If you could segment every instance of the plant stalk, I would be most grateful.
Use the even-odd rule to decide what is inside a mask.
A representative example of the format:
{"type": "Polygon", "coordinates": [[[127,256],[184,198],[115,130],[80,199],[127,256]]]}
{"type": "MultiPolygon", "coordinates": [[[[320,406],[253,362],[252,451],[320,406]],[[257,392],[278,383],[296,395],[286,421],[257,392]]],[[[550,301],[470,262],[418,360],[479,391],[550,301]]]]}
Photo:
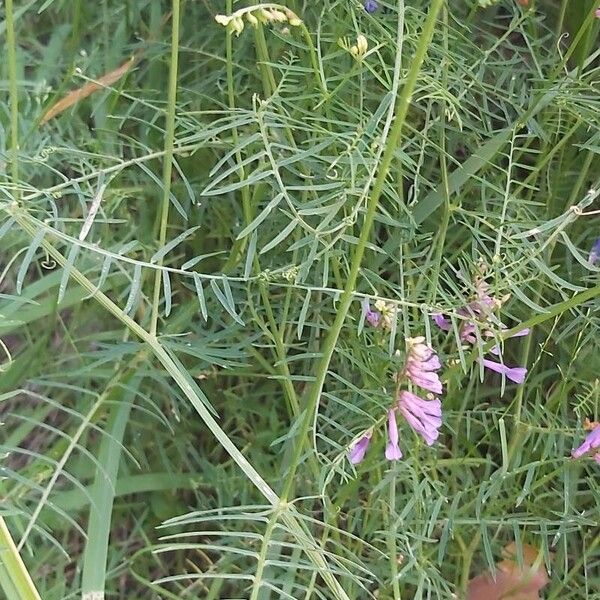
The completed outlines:
{"type": "Polygon", "coordinates": [[[283,487],[282,500],[286,500],[292,488],[295,474],[297,470],[306,438],[314,418],[334,350],[352,300],[360,267],[384,185],[397,148],[418,77],[433,34],[438,14],[445,0],[433,0],[431,4],[405,84],[397,100],[396,107],[396,115],[378,171],[371,195],[368,200],[366,213],[358,243],[353,256],[347,280],[338,305],[336,316],[323,345],[322,355],[316,369],[316,377],[309,391],[305,410],[299,432],[295,438],[295,447],[292,461],[283,487]]]}
{"type": "MultiPolygon", "coordinates": [[[[178,69],[179,33],[180,17],[180,0],[172,0],[172,37],[167,108],[166,120],[163,171],[163,192],[159,239],[159,249],[165,246],[169,211],[173,156],[176,104],[178,69]]],[[[162,271],[159,267],[155,274],[150,330],[151,336],[156,336],[161,289],[162,271]]],[[[162,265],[162,257],[159,261],[159,266],[162,265]]]]}

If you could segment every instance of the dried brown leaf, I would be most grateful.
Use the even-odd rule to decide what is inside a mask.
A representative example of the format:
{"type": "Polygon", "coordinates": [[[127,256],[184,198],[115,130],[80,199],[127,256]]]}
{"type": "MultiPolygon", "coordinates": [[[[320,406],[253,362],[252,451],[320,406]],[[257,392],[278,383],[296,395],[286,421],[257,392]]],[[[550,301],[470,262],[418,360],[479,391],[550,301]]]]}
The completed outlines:
{"type": "Polygon", "coordinates": [[[525,544],[523,548],[523,564],[520,568],[516,561],[516,549],[515,544],[511,543],[504,548],[503,553],[504,559],[496,564],[497,570],[495,579],[487,572],[470,579],[467,590],[467,600],[540,600],[539,591],[548,583],[549,579],[544,566],[539,563],[539,552],[535,547],[525,544]]]}
{"type": "Polygon", "coordinates": [[[94,92],[112,85],[127,73],[136,61],[136,57],[132,57],[116,69],[104,75],[96,81],[86,83],[80,88],[73,90],[52,106],[44,115],[40,121],[40,125],[44,124],[73,105],[89,96],[94,92]]]}

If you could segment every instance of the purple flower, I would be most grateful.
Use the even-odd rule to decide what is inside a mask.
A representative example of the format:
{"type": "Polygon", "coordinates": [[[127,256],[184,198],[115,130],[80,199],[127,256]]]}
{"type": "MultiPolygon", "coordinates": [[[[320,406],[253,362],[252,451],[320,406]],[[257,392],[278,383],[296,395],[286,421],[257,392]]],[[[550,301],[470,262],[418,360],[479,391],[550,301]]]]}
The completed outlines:
{"type": "Polygon", "coordinates": [[[373,13],[377,11],[378,7],[378,2],[374,0],[366,0],[364,3],[364,7],[365,11],[372,14],[373,13]]]}
{"type": "Polygon", "coordinates": [[[439,436],[439,429],[442,423],[441,412],[441,403],[439,399],[429,400],[425,400],[408,391],[403,390],[399,393],[398,400],[398,405],[401,412],[406,420],[415,432],[419,433],[430,447],[439,436]]]}
{"type": "Polygon", "coordinates": [[[391,460],[398,460],[402,458],[402,453],[398,444],[398,431],[395,412],[395,408],[393,408],[388,411],[388,443],[386,447],[385,454],[386,459],[391,460]]]}
{"type": "MultiPolygon", "coordinates": [[[[489,294],[489,288],[483,276],[484,269],[475,282],[475,298],[457,311],[461,316],[465,317],[459,328],[460,341],[476,345],[477,341],[476,331],[478,327],[482,329],[485,337],[493,337],[491,326],[506,329],[505,325],[500,322],[494,317],[493,313],[502,306],[509,296],[499,299],[489,294]]],[[[502,374],[512,381],[518,383],[523,383],[528,370],[523,367],[508,367],[502,363],[498,363],[484,358],[481,363],[489,369],[502,374]]],[[[432,314],[432,319],[440,329],[449,332],[452,328],[450,321],[442,313],[432,314]]],[[[527,327],[509,337],[521,337],[531,333],[527,327]]],[[[495,346],[490,349],[491,353],[502,359],[502,354],[499,346],[495,346]]]]}
{"type": "Polygon", "coordinates": [[[349,459],[351,463],[355,465],[359,463],[363,460],[369,445],[372,435],[371,431],[362,436],[359,440],[352,445],[349,451],[349,459]]]}
{"type": "Polygon", "coordinates": [[[487,359],[482,359],[482,364],[487,368],[503,375],[510,380],[516,383],[523,383],[527,374],[527,369],[522,367],[509,367],[501,363],[497,363],[487,359]]]}
{"type": "MultiPolygon", "coordinates": [[[[592,248],[589,255],[588,260],[591,265],[595,265],[600,258],[600,238],[598,238],[592,248]]],[[[596,15],[600,18],[600,10],[599,8],[596,15]]]]}
{"type": "Polygon", "coordinates": [[[593,457],[596,462],[600,464],[600,424],[598,424],[586,437],[583,443],[571,453],[573,458],[578,458],[590,452],[598,450],[593,457]]]}
{"type": "Polygon", "coordinates": [[[369,299],[365,298],[362,303],[363,314],[364,314],[366,320],[371,326],[376,328],[379,324],[381,319],[381,313],[377,311],[371,309],[369,299]]]}
{"type": "Polygon", "coordinates": [[[436,372],[441,366],[438,356],[432,348],[425,344],[425,338],[421,337],[407,339],[408,349],[408,355],[404,373],[413,384],[431,392],[438,394],[443,392],[442,384],[436,372]]]}

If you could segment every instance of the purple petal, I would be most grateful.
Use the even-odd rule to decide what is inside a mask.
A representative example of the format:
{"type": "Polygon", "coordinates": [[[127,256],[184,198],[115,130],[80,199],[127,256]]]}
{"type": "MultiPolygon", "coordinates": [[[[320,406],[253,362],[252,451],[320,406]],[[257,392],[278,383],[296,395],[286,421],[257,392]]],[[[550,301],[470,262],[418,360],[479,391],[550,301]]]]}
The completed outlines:
{"type": "Polygon", "coordinates": [[[491,370],[504,375],[508,379],[516,383],[523,383],[527,374],[527,369],[522,367],[509,367],[503,364],[492,361],[487,359],[483,359],[482,362],[485,367],[491,370]]]}
{"type": "Polygon", "coordinates": [[[443,389],[442,384],[437,374],[433,372],[422,372],[409,370],[408,374],[410,379],[413,384],[431,392],[438,394],[443,394],[443,389]]]}
{"type": "MultiPolygon", "coordinates": [[[[600,238],[598,238],[592,248],[590,252],[588,260],[590,264],[594,265],[600,258],[600,238]]],[[[600,10],[599,8],[595,15],[600,18],[600,10]]]]}
{"type": "Polygon", "coordinates": [[[520,337],[527,336],[530,332],[531,331],[530,328],[526,328],[510,336],[510,338],[520,337]]]}
{"type": "Polygon", "coordinates": [[[398,460],[402,458],[402,453],[398,444],[398,431],[395,413],[395,409],[390,409],[388,412],[388,443],[386,447],[385,454],[386,459],[391,460],[398,460]]]}
{"type": "MultiPolygon", "coordinates": [[[[576,449],[572,451],[572,458],[578,458],[582,456],[592,450],[600,449],[600,425],[598,425],[587,435],[583,443],[576,449]]],[[[600,453],[594,457],[597,461],[597,456],[600,456],[600,453]]]]}
{"type": "Polygon", "coordinates": [[[370,305],[368,298],[364,298],[361,304],[362,306],[363,313],[367,322],[373,327],[378,327],[381,318],[381,314],[377,311],[371,310],[370,305]]]}
{"type": "Polygon", "coordinates": [[[359,463],[363,460],[369,445],[371,438],[372,433],[368,433],[363,435],[359,440],[352,445],[349,451],[349,459],[351,463],[355,465],[359,463]]]}
{"type": "Polygon", "coordinates": [[[399,395],[399,407],[404,417],[414,431],[420,434],[428,445],[432,445],[439,436],[439,429],[442,423],[441,403],[438,399],[432,400],[425,400],[408,391],[402,391],[399,395]]]}
{"type": "Polygon", "coordinates": [[[451,324],[449,320],[441,313],[437,313],[432,315],[433,320],[438,327],[444,331],[451,331],[451,324]]]}

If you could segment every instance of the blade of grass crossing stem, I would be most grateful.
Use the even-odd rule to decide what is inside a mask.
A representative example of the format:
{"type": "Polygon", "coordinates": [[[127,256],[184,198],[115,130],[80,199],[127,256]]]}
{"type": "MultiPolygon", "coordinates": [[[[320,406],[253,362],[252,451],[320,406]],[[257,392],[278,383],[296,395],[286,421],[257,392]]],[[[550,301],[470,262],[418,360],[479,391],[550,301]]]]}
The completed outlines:
{"type": "Polygon", "coordinates": [[[0,514],[0,585],[6,596],[10,600],[14,599],[21,600],[42,600],[29,573],[21,558],[3,517],[0,514]]]}
{"type": "MultiPolygon", "coordinates": [[[[192,377],[183,367],[179,367],[158,339],[125,314],[120,307],[99,290],[81,271],[73,267],[71,277],[89,293],[100,305],[129,329],[132,333],[145,342],[166,371],[173,379],[220,444],[236,463],[246,476],[268,501],[271,505],[279,509],[282,520],[310,560],[315,566],[327,586],[333,593],[333,598],[340,600],[351,600],[329,568],[323,549],[318,544],[310,532],[306,530],[294,506],[282,501],[249,461],[243,455],[213,417],[205,404],[207,400],[192,377]]],[[[30,237],[34,237],[41,224],[23,208],[11,207],[7,211],[30,237]]],[[[67,263],[66,258],[45,238],[41,244],[51,257],[63,268],[67,263]]]]}
{"type": "MultiPolygon", "coordinates": [[[[94,483],[91,490],[91,500],[87,533],[87,539],[83,562],[82,587],[82,600],[103,600],[105,591],[108,549],[112,520],[112,512],[122,448],[122,442],[132,405],[133,391],[136,382],[132,382],[129,392],[119,401],[110,404],[110,413],[107,426],[107,435],[102,436],[98,462],[105,468],[103,472],[97,469],[94,483]]],[[[115,395],[125,388],[119,387],[110,395],[115,395]]]]}

